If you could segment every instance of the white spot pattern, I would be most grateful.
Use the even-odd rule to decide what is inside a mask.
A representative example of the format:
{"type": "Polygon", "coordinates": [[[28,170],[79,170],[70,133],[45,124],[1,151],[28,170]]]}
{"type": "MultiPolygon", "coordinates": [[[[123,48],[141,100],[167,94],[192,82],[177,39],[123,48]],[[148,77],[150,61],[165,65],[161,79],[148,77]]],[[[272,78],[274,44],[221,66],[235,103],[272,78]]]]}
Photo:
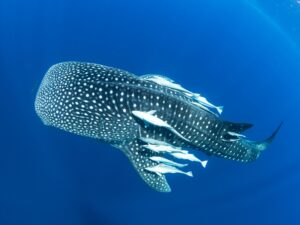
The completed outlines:
{"type": "Polygon", "coordinates": [[[147,154],[141,155],[137,141],[140,128],[143,135],[167,142],[179,147],[190,147],[202,150],[208,154],[245,162],[255,160],[259,154],[241,140],[233,142],[223,141],[223,137],[233,128],[231,123],[225,123],[213,114],[195,106],[187,96],[179,92],[151,82],[142,80],[138,77],[125,71],[101,65],[88,63],[67,62],[54,65],[47,72],[40,86],[35,103],[36,112],[46,124],[77,134],[99,139],[116,146],[122,146],[128,156],[145,181],[156,190],[163,191],[171,190],[164,178],[154,185],[156,178],[149,178],[141,169],[152,163],[147,160],[147,154]],[[189,139],[189,143],[184,142],[177,137],[162,129],[146,129],[132,117],[131,110],[147,111],[156,110],[156,116],[165,121],[173,127],[183,136],[189,139]]]}

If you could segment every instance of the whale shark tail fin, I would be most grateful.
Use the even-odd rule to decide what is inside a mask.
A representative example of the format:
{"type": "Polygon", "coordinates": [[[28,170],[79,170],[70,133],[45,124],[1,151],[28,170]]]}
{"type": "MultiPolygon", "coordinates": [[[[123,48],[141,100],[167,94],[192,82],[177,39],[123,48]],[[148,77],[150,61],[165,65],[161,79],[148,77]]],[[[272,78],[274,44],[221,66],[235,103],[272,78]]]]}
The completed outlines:
{"type": "Polygon", "coordinates": [[[272,142],[278,133],[283,124],[281,122],[280,124],[270,136],[266,139],[262,141],[256,141],[248,140],[244,135],[238,134],[247,129],[251,127],[248,125],[236,124],[239,126],[227,126],[226,133],[223,137],[222,141],[226,144],[231,141],[232,149],[229,151],[223,148],[221,150],[217,156],[227,158],[245,163],[251,162],[255,160],[260,156],[261,152],[265,150],[272,142]],[[232,130],[229,133],[228,130],[232,130]]]}
{"type": "Polygon", "coordinates": [[[264,151],[272,142],[277,135],[283,124],[283,123],[282,121],[273,133],[272,133],[270,137],[269,137],[263,141],[259,141],[253,142],[252,143],[255,147],[256,150],[260,151],[264,151]]]}

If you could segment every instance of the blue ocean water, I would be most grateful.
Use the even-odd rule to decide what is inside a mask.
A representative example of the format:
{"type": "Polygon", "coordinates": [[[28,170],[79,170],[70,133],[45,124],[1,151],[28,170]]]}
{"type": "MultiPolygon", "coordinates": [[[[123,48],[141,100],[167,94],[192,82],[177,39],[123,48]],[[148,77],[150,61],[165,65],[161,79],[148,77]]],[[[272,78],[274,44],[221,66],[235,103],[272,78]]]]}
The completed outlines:
{"type": "MultiPolygon", "coordinates": [[[[36,1],[1,0],[0,5],[0,95],[1,99],[0,199],[0,225],[121,225],[176,224],[266,225],[299,224],[300,196],[299,136],[300,94],[300,1],[262,1],[230,0],[224,1],[134,0],[36,1]],[[210,157],[207,169],[200,168],[198,164],[190,166],[194,173],[194,178],[177,175],[166,176],[173,190],[170,194],[156,193],[142,181],[125,156],[118,150],[92,139],[77,136],[52,128],[44,126],[34,111],[34,100],[40,82],[48,67],[58,62],[71,60],[93,62],[125,69],[136,74],[155,73],[166,75],[190,90],[201,93],[214,103],[224,105],[223,119],[241,122],[250,122],[256,125],[246,134],[253,139],[258,140],[266,138],[280,122],[284,120],[284,125],[275,141],[254,163],[246,164],[210,157]]],[[[203,153],[197,151],[196,156],[206,158],[203,153]]]]}

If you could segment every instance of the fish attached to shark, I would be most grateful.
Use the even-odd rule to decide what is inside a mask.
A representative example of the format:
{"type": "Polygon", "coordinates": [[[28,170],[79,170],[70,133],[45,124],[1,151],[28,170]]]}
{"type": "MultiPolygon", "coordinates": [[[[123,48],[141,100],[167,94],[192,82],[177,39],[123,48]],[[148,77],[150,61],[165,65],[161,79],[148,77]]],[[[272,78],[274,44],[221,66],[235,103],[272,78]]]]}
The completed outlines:
{"type": "Polygon", "coordinates": [[[256,160],[272,141],[282,125],[276,129],[270,137],[263,141],[249,141],[242,133],[253,126],[247,123],[236,123],[221,120],[219,116],[222,112],[223,107],[214,105],[201,95],[190,91],[166,77],[154,74],[138,76],[126,71],[98,64],[79,62],[64,62],[52,66],[47,72],[42,81],[35,100],[35,110],[45,125],[52,126],[75,134],[98,139],[123,151],[145,182],[154,189],[161,192],[170,192],[171,189],[165,177],[165,173],[178,173],[192,176],[192,172],[187,172],[180,170],[187,165],[173,161],[178,159],[199,162],[205,168],[207,160],[200,160],[188,151],[193,149],[199,150],[210,156],[214,156],[245,163],[256,160]]]}

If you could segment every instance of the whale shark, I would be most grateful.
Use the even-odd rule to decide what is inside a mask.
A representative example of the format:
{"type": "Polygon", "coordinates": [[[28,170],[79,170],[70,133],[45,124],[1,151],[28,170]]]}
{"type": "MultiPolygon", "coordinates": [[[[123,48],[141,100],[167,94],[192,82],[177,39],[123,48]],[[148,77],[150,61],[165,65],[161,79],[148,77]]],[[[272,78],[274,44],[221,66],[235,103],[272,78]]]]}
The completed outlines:
{"type": "Polygon", "coordinates": [[[251,141],[242,133],[252,127],[252,124],[246,123],[229,122],[221,119],[223,107],[214,105],[201,95],[190,91],[165,76],[154,74],[150,74],[138,76],[124,70],[103,65],[83,62],[63,62],[51,66],[46,73],[38,89],[34,105],[37,114],[45,125],[55,127],[74,134],[97,139],[121,150],[128,158],[142,179],[155,190],[161,192],[170,192],[171,188],[166,179],[167,173],[192,174],[181,170],[184,164],[177,163],[173,160],[199,161],[204,168],[207,162],[197,158],[190,151],[201,151],[207,155],[247,163],[256,160],[274,139],[282,124],[280,124],[270,137],[262,141],[251,141]]]}

